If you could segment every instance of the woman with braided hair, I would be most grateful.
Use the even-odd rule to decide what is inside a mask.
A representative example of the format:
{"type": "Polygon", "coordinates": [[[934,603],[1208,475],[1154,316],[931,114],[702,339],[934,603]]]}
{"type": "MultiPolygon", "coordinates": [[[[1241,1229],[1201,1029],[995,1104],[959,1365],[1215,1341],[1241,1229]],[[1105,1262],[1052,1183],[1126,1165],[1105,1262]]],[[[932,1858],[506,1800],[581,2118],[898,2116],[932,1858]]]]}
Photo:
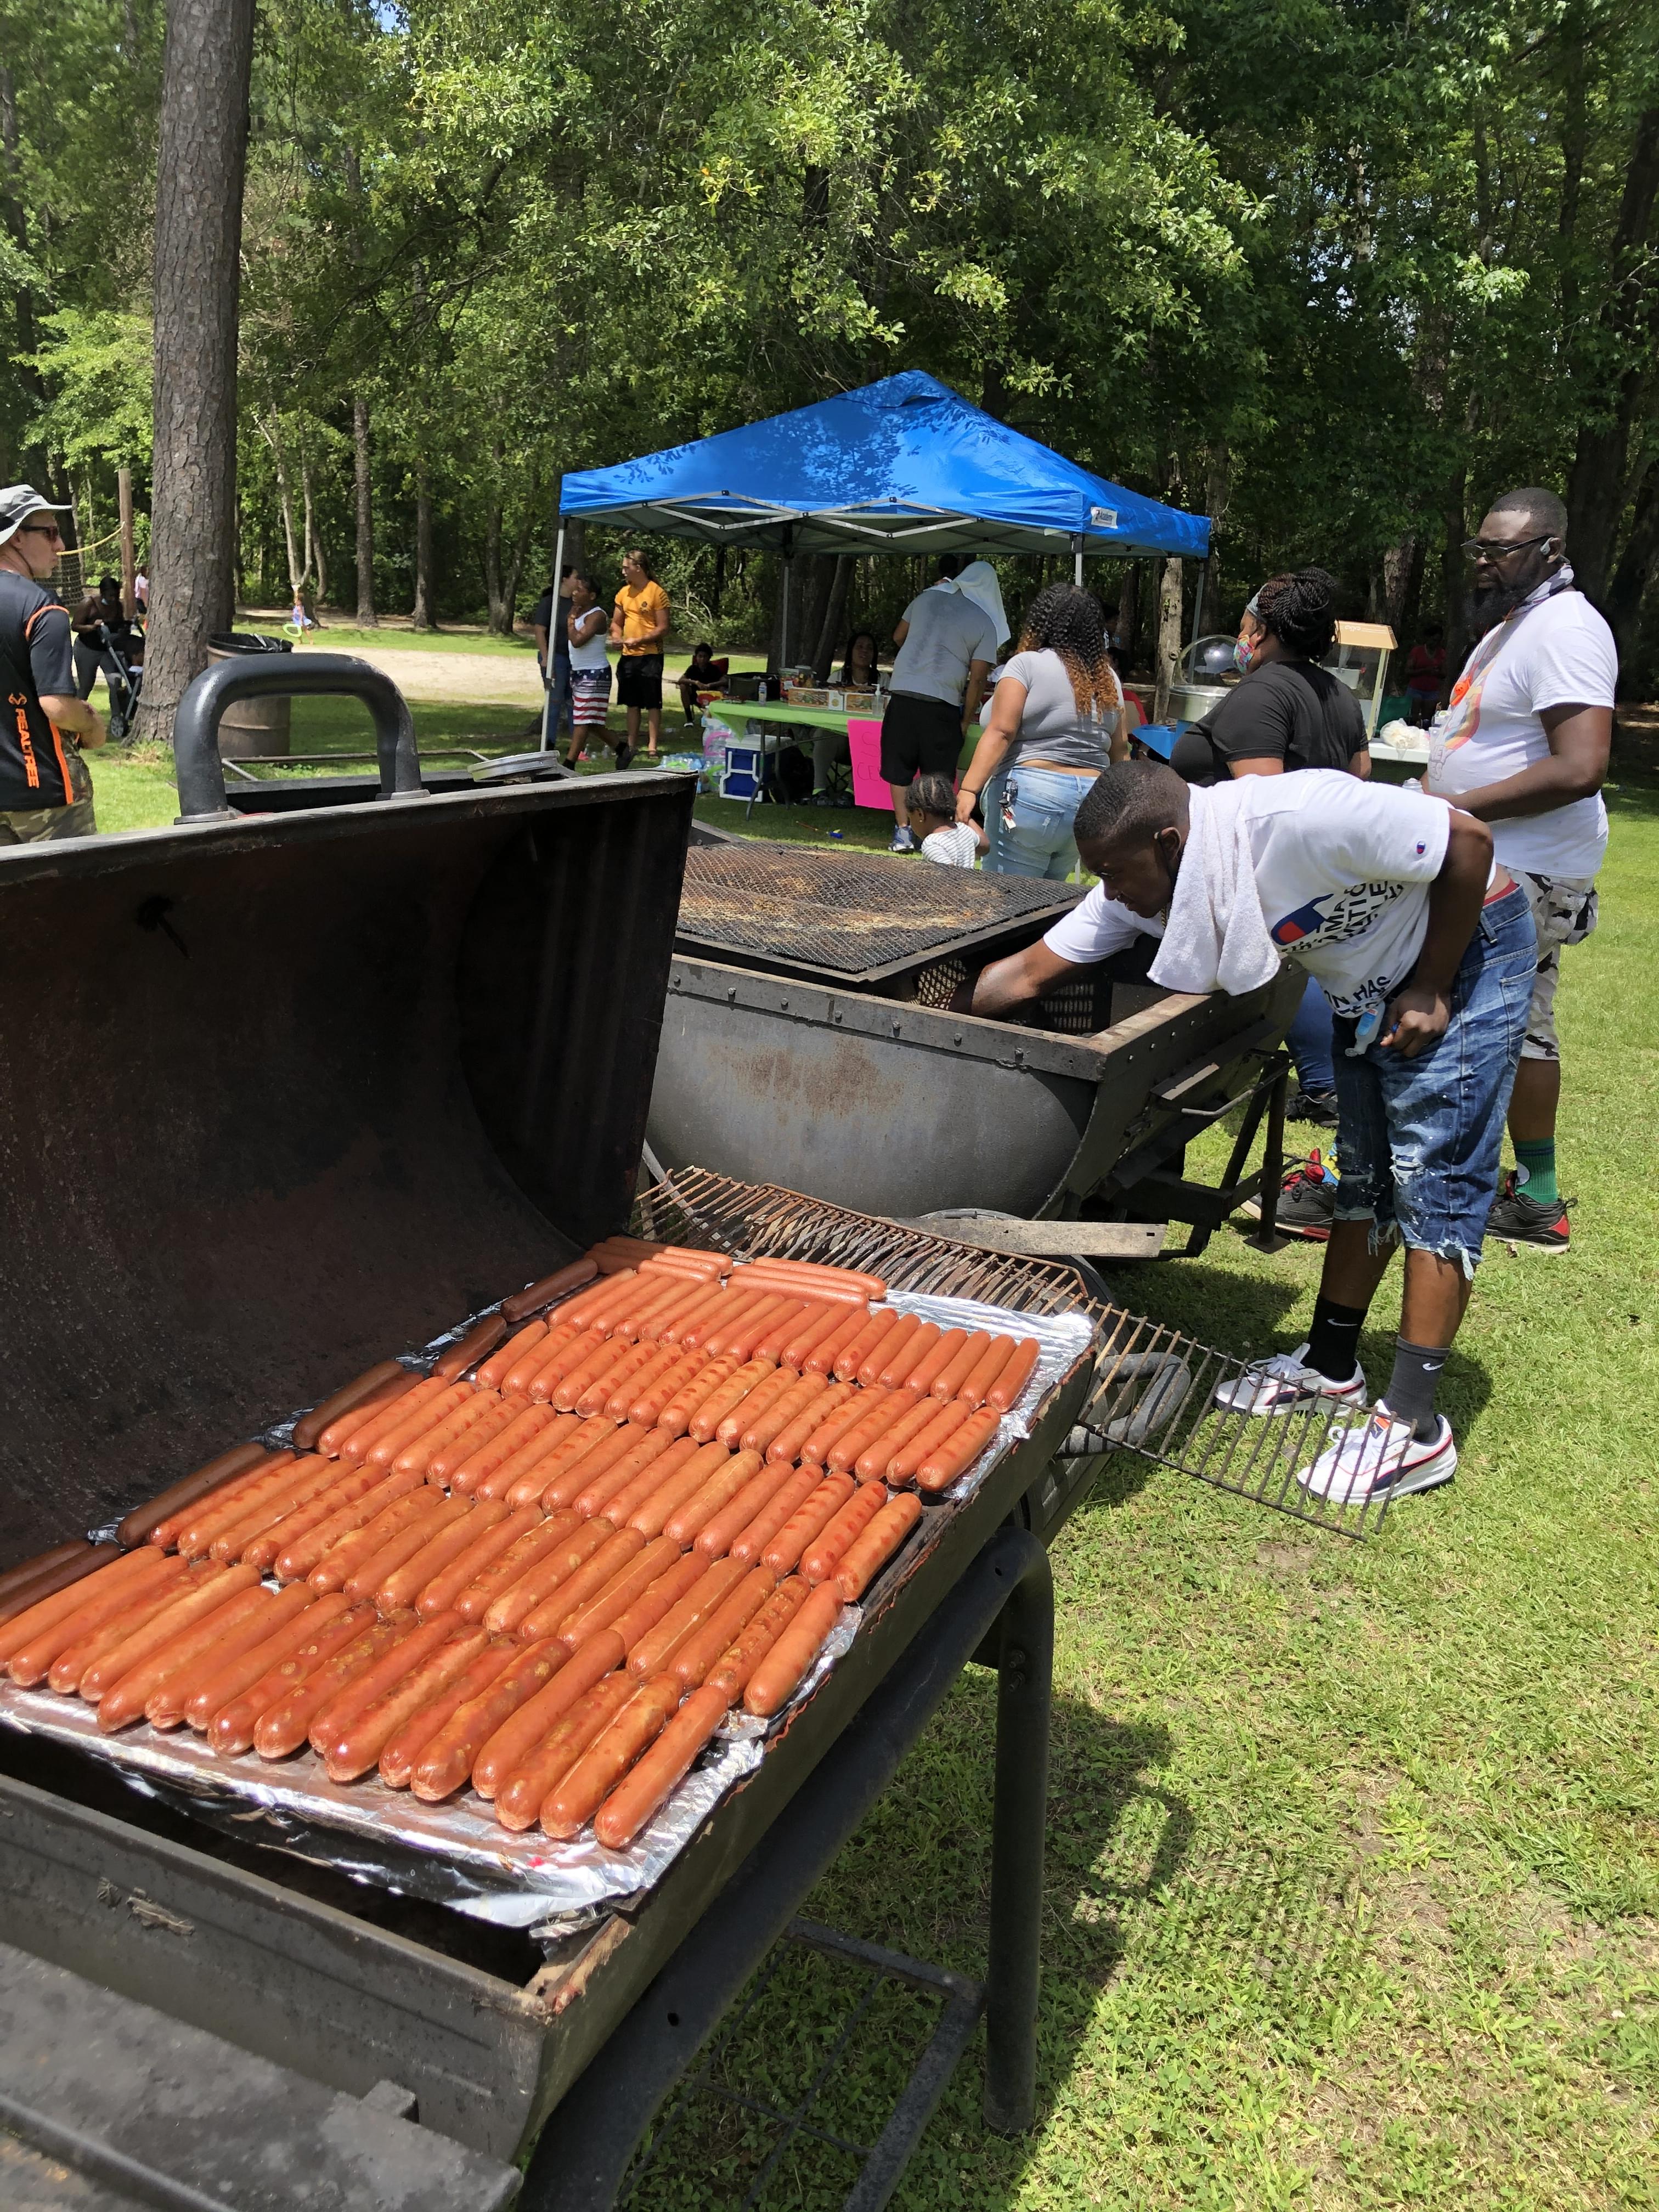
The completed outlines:
{"type": "Polygon", "coordinates": [[[1122,693],[1108,652],[1099,600],[1071,583],[1054,583],[1039,592],[1028,610],[1016,652],[1004,665],[987,723],[957,794],[957,821],[967,823],[981,799],[988,839],[986,871],[1060,880],[1068,876],[1079,860],[1072,825],[1079,805],[1109,758],[1127,757],[1122,693]]]}

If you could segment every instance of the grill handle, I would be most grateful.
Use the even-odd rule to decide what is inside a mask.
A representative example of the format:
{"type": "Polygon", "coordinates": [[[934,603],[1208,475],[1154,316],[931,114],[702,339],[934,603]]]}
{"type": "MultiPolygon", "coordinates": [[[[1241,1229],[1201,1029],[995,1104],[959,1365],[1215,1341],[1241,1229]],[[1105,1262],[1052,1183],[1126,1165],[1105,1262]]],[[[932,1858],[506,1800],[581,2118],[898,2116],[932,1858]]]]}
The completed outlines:
{"type": "Polygon", "coordinates": [[[198,674],[187,686],[175,714],[173,740],[181,822],[239,817],[227,805],[223,769],[218,749],[218,728],[224,712],[235,702],[274,696],[350,696],[368,704],[374,726],[382,799],[424,795],[412,718],[407,703],[394,681],[364,661],[345,655],[310,653],[301,656],[250,656],[222,661],[198,674]]]}

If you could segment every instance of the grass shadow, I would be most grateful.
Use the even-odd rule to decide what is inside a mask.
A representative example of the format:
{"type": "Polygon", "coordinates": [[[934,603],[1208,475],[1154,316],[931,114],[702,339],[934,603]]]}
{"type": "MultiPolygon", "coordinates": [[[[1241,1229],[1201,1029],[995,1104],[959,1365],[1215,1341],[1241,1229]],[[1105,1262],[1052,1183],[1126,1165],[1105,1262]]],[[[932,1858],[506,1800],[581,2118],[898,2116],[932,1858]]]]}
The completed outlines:
{"type": "MultiPolygon", "coordinates": [[[[617,2203],[631,2212],[736,2212],[736,2207],[835,2212],[856,2179],[862,2154],[879,2136],[939,2019],[944,2000],[927,1987],[871,1980],[868,1971],[784,1942],[769,1956],[706,2055],[707,2081],[665,2110],[617,2203]]],[[[1039,2038],[1039,2105],[1063,2095],[1092,1995],[1110,1981],[1124,1955],[1123,1916],[1166,1892],[1179,1875],[1194,1826],[1191,1808],[1152,1778],[1171,1753],[1164,1729],[1113,1722],[1081,1700],[1056,1698],[1053,1714],[1039,2038]]],[[[973,1978],[984,1975],[988,1925],[995,1676],[976,1668],[966,1674],[890,1790],[802,1909],[802,1916],[973,1978]]],[[[1025,2161],[1023,2148],[985,2136],[980,2118],[983,2029],[952,2077],[910,2170],[914,2173],[966,2140],[995,2154],[1000,2203],[1025,2161]]]]}

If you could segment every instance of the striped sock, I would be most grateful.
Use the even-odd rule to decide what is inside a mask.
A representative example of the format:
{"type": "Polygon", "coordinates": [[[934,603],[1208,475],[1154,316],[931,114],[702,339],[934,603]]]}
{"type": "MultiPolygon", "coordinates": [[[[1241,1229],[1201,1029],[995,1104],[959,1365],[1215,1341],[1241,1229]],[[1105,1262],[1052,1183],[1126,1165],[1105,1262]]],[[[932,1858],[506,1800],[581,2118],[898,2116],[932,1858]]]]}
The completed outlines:
{"type": "Polygon", "coordinates": [[[1553,1139],[1517,1141],[1514,1146],[1517,1164],[1517,1187],[1522,1194],[1536,1204],[1553,1206],[1560,1202],[1556,1177],[1556,1146],[1553,1139]]]}

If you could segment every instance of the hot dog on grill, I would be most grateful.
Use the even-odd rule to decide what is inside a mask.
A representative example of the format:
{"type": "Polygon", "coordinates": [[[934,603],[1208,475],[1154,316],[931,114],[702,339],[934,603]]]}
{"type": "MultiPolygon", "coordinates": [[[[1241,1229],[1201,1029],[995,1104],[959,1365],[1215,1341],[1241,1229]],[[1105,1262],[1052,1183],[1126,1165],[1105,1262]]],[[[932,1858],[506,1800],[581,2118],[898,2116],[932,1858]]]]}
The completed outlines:
{"type": "Polygon", "coordinates": [[[609,1849],[621,1850],[629,1844],[676,1787],[721,1724],[728,1708],[719,1691],[700,1689],[693,1692],[608,1796],[594,1818],[595,1837],[609,1849]]]}
{"type": "Polygon", "coordinates": [[[678,1705],[680,1687],[673,1676],[661,1674],[640,1685],[611,1723],[549,1796],[541,1808],[540,1821],[544,1832],[556,1839],[568,1838],[586,1826],[642,1752],[661,1731],[678,1705]]]}
{"type": "Polygon", "coordinates": [[[455,1379],[479,1364],[507,1339],[509,1323],[499,1310],[478,1322],[464,1337],[446,1349],[435,1361],[431,1373],[442,1379],[455,1379]]]}
{"type": "MultiPolygon", "coordinates": [[[[546,1799],[640,1686],[630,1675],[619,1672],[607,1674],[580,1698],[563,1717],[551,1723],[545,1739],[499,1784],[495,1801],[495,1817],[509,1830],[522,1831],[533,1826],[546,1799]]],[[[568,1663],[568,1668],[580,1667],[590,1644],[568,1663]]]]}
{"type": "MultiPolygon", "coordinates": [[[[598,1684],[620,1667],[623,1655],[620,1638],[611,1630],[591,1637],[564,1662],[552,1680],[501,1723],[483,1744],[472,1766],[472,1786],[485,1799],[492,1799],[545,1746],[556,1729],[598,1684]]],[[[522,1826],[532,1825],[550,1782],[537,1787],[522,1826]]]]}
{"type": "Polygon", "coordinates": [[[839,1589],[831,1585],[814,1589],[750,1674],[744,1696],[744,1710],[760,1717],[770,1717],[777,1712],[806,1676],[823,1644],[839,1620],[842,1601],[839,1589]]]}
{"type": "Polygon", "coordinates": [[[303,1454],[313,1450],[325,1429],[339,1416],[354,1410],[382,1389],[400,1380],[406,1371],[395,1359],[379,1362],[322,1401],[295,1422],[293,1431],[294,1448],[303,1454]]]}
{"type": "Polygon", "coordinates": [[[895,1554],[912,1528],[921,1520],[923,1508],[915,1493],[903,1492],[893,1497],[843,1553],[835,1572],[835,1587],[842,1599],[850,1602],[860,1599],[882,1566],[895,1554]]]}
{"type": "Polygon", "coordinates": [[[483,1693],[459,1707],[424,1747],[410,1779],[413,1794],[425,1802],[440,1802],[468,1781],[473,1764],[483,1747],[514,1711],[543,1688],[565,1662],[568,1654],[557,1643],[544,1641],[526,1645],[483,1693]]]}
{"type": "MultiPolygon", "coordinates": [[[[246,1442],[221,1455],[169,1486],[155,1498],[130,1511],[119,1525],[116,1539],[124,1550],[154,1540],[163,1524],[188,1511],[210,1492],[259,1468],[270,1455],[264,1445],[246,1442]]],[[[171,1540],[171,1530],[162,1541],[171,1540]]]]}

